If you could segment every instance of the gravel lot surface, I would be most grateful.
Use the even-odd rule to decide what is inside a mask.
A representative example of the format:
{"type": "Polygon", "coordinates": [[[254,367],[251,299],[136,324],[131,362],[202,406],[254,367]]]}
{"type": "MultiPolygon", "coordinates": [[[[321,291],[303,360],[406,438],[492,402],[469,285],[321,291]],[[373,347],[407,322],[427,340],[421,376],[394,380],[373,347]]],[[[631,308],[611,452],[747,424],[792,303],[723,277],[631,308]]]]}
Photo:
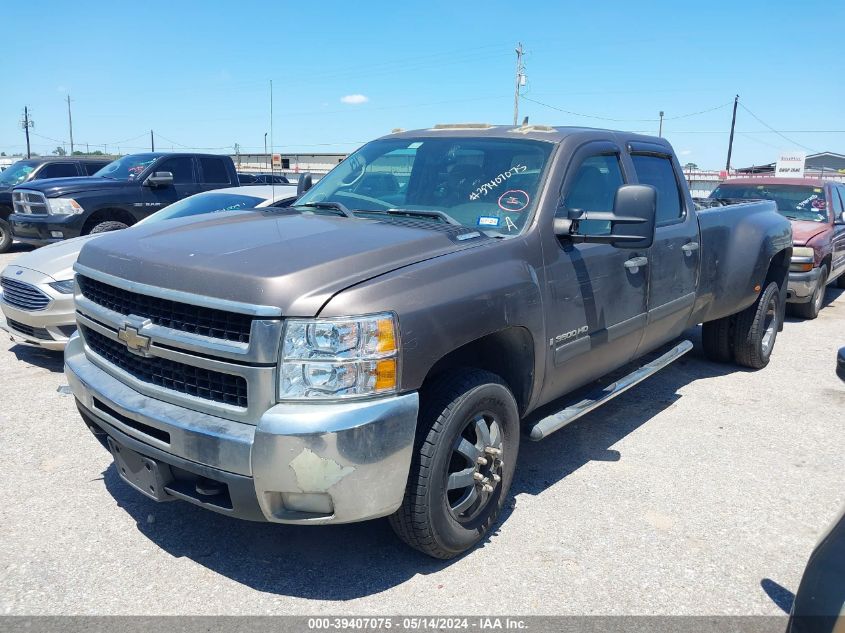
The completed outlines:
{"type": "MultiPolygon", "coordinates": [[[[845,343],[845,295],[830,287],[821,316],[813,322],[787,321],[768,369],[756,372],[710,363],[701,356],[699,329],[689,331],[696,349],[664,371],[541,443],[523,442],[509,509],[494,536],[459,560],[438,563],[402,546],[384,521],[333,527],[295,527],[239,522],[181,503],[155,504],[119,480],[109,457],[80,422],[71,396],[63,394],[62,356],[0,340],[0,613],[19,614],[757,614],[777,615],[796,588],[812,546],[845,502],[845,387],[834,374],[835,350],[845,343]]],[[[0,269],[26,249],[20,247],[0,257],[0,269]]]]}

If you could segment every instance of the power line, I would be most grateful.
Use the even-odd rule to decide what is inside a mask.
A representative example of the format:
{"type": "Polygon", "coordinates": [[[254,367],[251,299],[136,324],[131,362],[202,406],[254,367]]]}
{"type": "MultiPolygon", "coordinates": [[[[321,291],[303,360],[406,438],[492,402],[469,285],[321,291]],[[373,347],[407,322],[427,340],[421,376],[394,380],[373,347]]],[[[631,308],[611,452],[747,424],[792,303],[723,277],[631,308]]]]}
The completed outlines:
{"type": "MultiPolygon", "coordinates": [[[[581,113],[561,108],[523,95],[523,99],[530,101],[551,109],[575,116],[613,122],[653,122],[657,123],[661,119],[628,119],[608,117],[605,116],[581,113]]],[[[664,117],[664,121],[683,119],[715,111],[729,106],[733,102],[729,102],[707,109],[689,113],[671,117],[664,117]]]]}
{"type": "Polygon", "coordinates": [[[743,104],[738,104],[756,120],[770,130],[785,140],[791,143],[811,152],[818,153],[819,150],[814,149],[800,143],[784,135],[784,134],[777,130],[761,119],[743,104]]]}

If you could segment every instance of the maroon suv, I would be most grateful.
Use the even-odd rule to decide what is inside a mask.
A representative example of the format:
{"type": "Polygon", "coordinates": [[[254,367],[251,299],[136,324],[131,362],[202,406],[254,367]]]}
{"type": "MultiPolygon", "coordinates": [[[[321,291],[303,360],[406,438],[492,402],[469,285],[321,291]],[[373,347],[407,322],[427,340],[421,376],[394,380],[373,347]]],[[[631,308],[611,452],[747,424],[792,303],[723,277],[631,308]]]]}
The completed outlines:
{"type": "Polygon", "coordinates": [[[799,317],[814,319],[823,305],[825,286],[836,279],[840,288],[845,288],[845,199],[845,183],[812,178],[751,177],[722,182],[710,195],[710,199],[763,199],[775,201],[779,212],[791,220],[794,246],[790,269],[787,300],[793,313],[799,317]]]}

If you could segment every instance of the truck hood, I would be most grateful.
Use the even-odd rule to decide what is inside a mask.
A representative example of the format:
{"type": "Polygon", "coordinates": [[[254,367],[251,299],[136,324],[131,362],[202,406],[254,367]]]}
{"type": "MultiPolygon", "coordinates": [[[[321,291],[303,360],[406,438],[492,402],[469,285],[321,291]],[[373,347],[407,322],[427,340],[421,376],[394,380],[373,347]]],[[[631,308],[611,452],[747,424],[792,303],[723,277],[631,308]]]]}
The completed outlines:
{"type": "Polygon", "coordinates": [[[49,198],[63,197],[74,193],[115,189],[121,189],[131,186],[137,186],[137,182],[121,181],[99,177],[74,177],[70,178],[58,178],[22,184],[16,187],[20,189],[39,191],[49,198]]]}
{"type": "Polygon", "coordinates": [[[826,223],[798,220],[791,220],[793,235],[793,243],[797,246],[803,246],[813,238],[830,229],[829,225],[826,223]]]}
{"type": "Polygon", "coordinates": [[[93,239],[104,237],[105,233],[83,236],[51,244],[23,254],[13,260],[16,266],[34,271],[50,277],[56,281],[61,281],[73,278],[73,267],[83,246],[93,239]]]}
{"type": "Polygon", "coordinates": [[[354,284],[416,262],[488,243],[493,240],[475,230],[423,220],[416,222],[397,222],[262,210],[253,212],[224,213],[137,226],[131,230],[109,233],[85,245],[79,257],[80,271],[87,267],[130,281],[216,298],[278,308],[287,316],[313,317],[334,294],[354,284]]]}

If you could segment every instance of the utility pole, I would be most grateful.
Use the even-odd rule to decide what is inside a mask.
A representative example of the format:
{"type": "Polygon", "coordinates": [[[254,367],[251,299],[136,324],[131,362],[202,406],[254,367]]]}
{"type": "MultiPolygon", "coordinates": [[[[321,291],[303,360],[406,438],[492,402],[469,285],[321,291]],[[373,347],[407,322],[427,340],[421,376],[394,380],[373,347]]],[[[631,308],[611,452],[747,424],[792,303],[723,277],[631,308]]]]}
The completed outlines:
{"type": "MultiPolygon", "coordinates": [[[[273,82],[271,78],[270,83],[270,151],[273,152],[273,82]]],[[[274,168],[271,156],[270,166],[271,176],[274,172],[274,168]]],[[[273,178],[271,177],[271,185],[273,182],[273,178]]]]}
{"type": "Polygon", "coordinates": [[[737,107],[738,103],[739,95],[737,94],[734,101],[731,127],[729,139],[729,145],[727,154],[726,169],[729,175],[731,163],[731,158],[735,127],[737,107]]]}
{"type": "Polygon", "coordinates": [[[525,82],[524,68],[523,61],[524,51],[522,43],[519,41],[518,46],[515,50],[517,57],[516,68],[514,102],[513,125],[516,126],[518,121],[519,99],[519,94],[520,88],[525,82]]]}
{"type": "Polygon", "coordinates": [[[239,143],[236,142],[234,145],[234,149],[237,159],[237,165],[239,169],[240,167],[240,148],[239,143]]]}
{"type": "Polygon", "coordinates": [[[269,160],[269,158],[267,152],[267,138],[268,134],[266,131],[264,134],[264,147],[265,163],[265,167],[266,167],[269,160]]]}
{"type": "Polygon", "coordinates": [[[155,153],[154,134],[152,128],[150,131],[151,147],[151,151],[155,153]]]}
{"type": "Polygon", "coordinates": [[[659,114],[659,129],[658,136],[662,138],[662,129],[663,125],[664,111],[660,111],[659,114]]]}
{"type": "Polygon", "coordinates": [[[24,116],[21,122],[21,126],[25,131],[27,151],[27,159],[31,158],[30,140],[29,133],[29,128],[34,127],[34,123],[29,117],[28,106],[24,106],[24,116]]]}
{"type": "Polygon", "coordinates": [[[70,144],[70,155],[73,155],[74,151],[73,131],[72,126],[71,103],[71,99],[69,95],[67,95],[68,117],[69,124],[70,144]]]}

